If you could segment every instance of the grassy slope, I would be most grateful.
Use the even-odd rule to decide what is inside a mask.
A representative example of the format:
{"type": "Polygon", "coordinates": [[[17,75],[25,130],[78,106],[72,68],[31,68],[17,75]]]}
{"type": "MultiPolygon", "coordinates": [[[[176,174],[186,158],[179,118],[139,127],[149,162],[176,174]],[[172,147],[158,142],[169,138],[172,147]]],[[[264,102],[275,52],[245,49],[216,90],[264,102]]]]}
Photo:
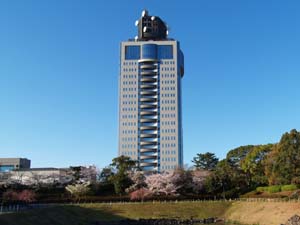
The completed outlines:
{"type": "Polygon", "coordinates": [[[0,225],[89,225],[92,221],[115,220],[126,218],[188,218],[224,217],[233,221],[238,221],[245,224],[276,225],[286,222],[289,218],[295,214],[300,214],[300,203],[274,202],[185,202],[179,202],[177,203],[150,203],[136,204],[132,203],[128,204],[83,204],[79,206],[59,206],[48,208],[32,210],[15,214],[8,214],[0,215],[0,225]]]}
{"type": "Polygon", "coordinates": [[[234,202],[226,213],[226,218],[243,223],[251,224],[270,225],[274,225],[283,224],[291,217],[296,214],[300,215],[300,203],[274,202],[234,202]]]}
{"type": "Polygon", "coordinates": [[[89,204],[78,206],[61,206],[35,210],[14,214],[0,215],[0,224],[3,225],[87,225],[94,221],[105,220],[117,220],[123,218],[189,218],[193,217],[198,218],[214,217],[215,216],[222,217],[225,213],[232,203],[208,202],[199,203],[187,202],[180,202],[176,203],[164,203],[122,204],[115,204],[111,205],[105,204],[89,204]]]}

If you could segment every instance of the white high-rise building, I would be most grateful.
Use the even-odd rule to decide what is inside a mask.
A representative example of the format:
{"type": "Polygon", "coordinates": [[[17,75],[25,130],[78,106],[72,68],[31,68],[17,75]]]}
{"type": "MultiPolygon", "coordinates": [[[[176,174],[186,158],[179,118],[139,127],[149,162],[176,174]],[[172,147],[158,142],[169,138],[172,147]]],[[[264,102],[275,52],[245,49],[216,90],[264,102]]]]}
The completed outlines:
{"type": "Polygon", "coordinates": [[[121,43],[120,75],[119,78],[119,155],[123,155],[128,156],[138,161],[141,169],[145,171],[156,171],[158,172],[172,170],[183,165],[182,101],[181,94],[182,87],[181,82],[184,72],[184,58],[178,41],[167,38],[168,32],[166,24],[158,17],[148,15],[148,11],[143,11],[142,16],[136,23],[138,30],[138,36],[134,39],[127,41],[121,43]]]}

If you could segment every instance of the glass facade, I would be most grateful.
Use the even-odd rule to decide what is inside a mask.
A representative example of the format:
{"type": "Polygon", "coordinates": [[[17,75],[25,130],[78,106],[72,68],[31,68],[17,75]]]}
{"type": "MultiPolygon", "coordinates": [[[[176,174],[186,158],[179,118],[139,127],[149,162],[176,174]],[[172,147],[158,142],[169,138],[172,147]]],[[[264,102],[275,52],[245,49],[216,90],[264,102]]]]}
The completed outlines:
{"type": "Polygon", "coordinates": [[[14,168],[14,166],[12,165],[2,165],[4,166],[0,166],[0,172],[8,172],[13,170],[14,168]]]}
{"type": "Polygon", "coordinates": [[[125,46],[125,59],[128,60],[135,60],[140,59],[140,46],[125,46]]]}
{"type": "Polygon", "coordinates": [[[142,47],[142,58],[145,59],[156,59],[157,57],[157,45],[155,44],[144,44],[142,47]]]}
{"type": "MultiPolygon", "coordinates": [[[[171,45],[163,45],[149,44],[145,44],[143,45],[142,46],[142,58],[145,59],[173,59],[173,46],[171,45]]],[[[141,58],[141,55],[140,46],[125,46],[125,60],[137,60],[141,58]]]]}
{"type": "Polygon", "coordinates": [[[159,45],[158,48],[158,58],[161,59],[173,59],[173,46],[171,45],[159,45]]]}

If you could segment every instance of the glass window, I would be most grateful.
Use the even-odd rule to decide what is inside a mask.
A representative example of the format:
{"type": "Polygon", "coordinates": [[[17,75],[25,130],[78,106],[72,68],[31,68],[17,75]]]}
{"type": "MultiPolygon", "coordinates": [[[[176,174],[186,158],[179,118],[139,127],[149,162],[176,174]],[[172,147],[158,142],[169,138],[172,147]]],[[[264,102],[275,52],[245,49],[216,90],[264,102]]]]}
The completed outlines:
{"type": "Polygon", "coordinates": [[[125,46],[125,59],[128,60],[133,60],[140,59],[140,46],[125,46]]]}
{"type": "Polygon", "coordinates": [[[158,59],[173,59],[173,46],[171,45],[159,45],[158,48],[158,59]]]}
{"type": "Polygon", "coordinates": [[[13,170],[14,168],[14,166],[12,165],[2,165],[4,166],[0,166],[0,172],[8,172],[13,170]]]}
{"type": "Polygon", "coordinates": [[[157,45],[155,44],[144,44],[142,47],[143,51],[142,56],[142,58],[146,58],[155,59],[157,58],[157,45]]]}

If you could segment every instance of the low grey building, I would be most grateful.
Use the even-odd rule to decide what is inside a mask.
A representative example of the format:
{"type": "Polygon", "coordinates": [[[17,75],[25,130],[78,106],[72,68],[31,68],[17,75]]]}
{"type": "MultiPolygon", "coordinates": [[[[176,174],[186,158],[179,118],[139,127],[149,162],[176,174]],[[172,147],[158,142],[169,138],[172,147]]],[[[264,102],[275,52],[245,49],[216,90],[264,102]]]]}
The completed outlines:
{"type": "Polygon", "coordinates": [[[23,158],[0,158],[0,172],[7,172],[19,169],[29,169],[30,167],[31,161],[29,159],[23,158]]]}

